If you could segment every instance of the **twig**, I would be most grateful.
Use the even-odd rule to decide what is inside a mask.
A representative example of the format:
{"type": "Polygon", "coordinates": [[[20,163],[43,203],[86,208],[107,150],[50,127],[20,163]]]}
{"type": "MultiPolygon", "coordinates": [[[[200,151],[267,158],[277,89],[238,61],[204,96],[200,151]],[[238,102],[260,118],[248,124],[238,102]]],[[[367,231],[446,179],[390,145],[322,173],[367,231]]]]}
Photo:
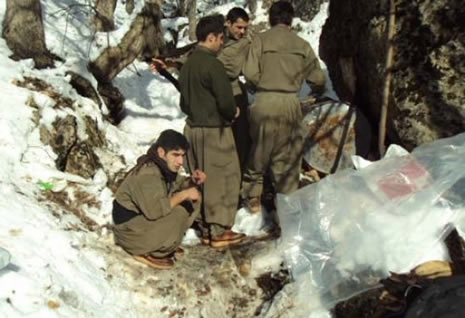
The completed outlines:
{"type": "Polygon", "coordinates": [[[378,143],[379,151],[381,158],[384,154],[386,149],[385,143],[387,115],[389,103],[390,92],[390,88],[392,73],[392,69],[394,50],[393,40],[395,32],[395,27],[396,19],[395,21],[396,5],[395,0],[390,0],[390,6],[388,28],[388,40],[387,38],[388,45],[386,57],[386,74],[384,82],[383,96],[381,108],[381,112],[379,126],[379,134],[378,143]]]}

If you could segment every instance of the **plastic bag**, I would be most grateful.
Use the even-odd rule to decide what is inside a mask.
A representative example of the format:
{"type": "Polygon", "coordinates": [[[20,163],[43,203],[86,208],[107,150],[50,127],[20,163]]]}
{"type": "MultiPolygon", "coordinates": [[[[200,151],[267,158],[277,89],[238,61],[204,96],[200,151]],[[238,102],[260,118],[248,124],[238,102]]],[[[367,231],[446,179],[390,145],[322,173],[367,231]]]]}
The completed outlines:
{"type": "Polygon", "coordinates": [[[465,133],[419,147],[411,154],[391,157],[375,162],[361,170],[345,170],[325,178],[321,181],[303,188],[288,196],[279,195],[277,204],[282,230],[281,248],[299,289],[296,302],[310,311],[321,306],[327,308],[340,301],[371,288],[377,287],[379,279],[389,276],[389,271],[404,272],[426,260],[447,258],[446,249],[441,240],[447,233],[447,224],[455,219],[457,211],[465,211],[465,170],[462,162],[465,157],[465,133]]]}

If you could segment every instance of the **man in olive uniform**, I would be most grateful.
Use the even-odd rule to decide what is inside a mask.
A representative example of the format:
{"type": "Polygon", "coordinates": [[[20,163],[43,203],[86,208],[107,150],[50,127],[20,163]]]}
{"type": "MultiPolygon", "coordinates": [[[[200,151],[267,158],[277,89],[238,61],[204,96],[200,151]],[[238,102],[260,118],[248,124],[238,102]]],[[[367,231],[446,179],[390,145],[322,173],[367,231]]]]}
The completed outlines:
{"type": "Polygon", "coordinates": [[[241,74],[242,67],[245,61],[250,45],[250,40],[247,36],[249,17],[245,10],[239,7],[234,7],[228,13],[226,17],[227,34],[224,45],[217,57],[223,64],[232,86],[236,107],[240,108],[240,116],[232,123],[232,128],[242,173],[244,173],[251,142],[249,134],[249,128],[247,116],[248,100],[247,93],[243,84],[238,78],[241,74]]]}
{"type": "Polygon", "coordinates": [[[223,44],[224,38],[224,18],[220,15],[201,17],[196,28],[196,33],[198,44],[181,69],[179,80],[181,96],[180,105],[182,110],[187,116],[184,133],[191,145],[188,154],[188,163],[190,170],[200,169],[210,176],[203,186],[203,201],[202,218],[199,223],[202,243],[215,247],[224,247],[243,241],[244,235],[231,231],[237,210],[240,186],[240,169],[231,124],[240,113],[235,104],[231,85],[223,65],[216,57],[223,44]]]}
{"type": "Polygon", "coordinates": [[[277,1],[270,7],[269,15],[270,29],[255,36],[251,44],[247,58],[243,68],[243,73],[249,82],[255,85],[257,91],[254,103],[250,106],[249,115],[250,132],[252,140],[252,146],[243,183],[243,190],[248,199],[249,209],[255,211],[260,209],[260,196],[263,190],[263,173],[270,171],[272,183],[277,193],[289,193],[295,191],[298,187],[303,145],[302,116],[298,93],[304,80],[311,86],[312,94],[318,95],[324,93],[325,85],[325,78],[318,61],[310,45],[291,30],[291,26],[294,13],[292,5],[284,1],[277,1]]]}
{"type": "Polygon", "coordinates": [[[200,211],[200,192],[196,189],[206,180],[206,175],[200,170],[194,171],[191,178],[180,178],[177,173],[183,164],[185,154],[189,146],[185,136],[173,130],[165,130],[159,137],[156,143],[151,146],[145,155],[138,158],[136,166],[130,170],[122,183],[117,190],[113,204],[114,235],[116,243],[132,255],[135,259],[152,267],[160,269],[170,269],[174,264],[172,256],[182,254],[183,250],[179,246],[186,230],[190,227],[200,211]]]}

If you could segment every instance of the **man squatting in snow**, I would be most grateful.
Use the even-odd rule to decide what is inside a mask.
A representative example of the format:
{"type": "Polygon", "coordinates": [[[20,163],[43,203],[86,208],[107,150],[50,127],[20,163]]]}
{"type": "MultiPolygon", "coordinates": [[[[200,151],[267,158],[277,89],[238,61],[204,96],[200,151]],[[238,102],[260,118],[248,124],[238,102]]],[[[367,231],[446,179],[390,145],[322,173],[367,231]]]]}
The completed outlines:
{"type": "Polygon", "coordinates": [[[190,227],[200,211],[201,197],[198,187],[206,181],[206,174],[199,170],[194,170],[190,178],[178,176],[178,172],[184,162],[184,156],[189,147],[188,141],[183,135],[173,130],[165,130],[160,135],[157,141],[148,149],[147,153],[138,158],[137,163],[127,174],[124,180],[117,190],[113,204],[113,215],[115,241],[119,245],[137,260],[152,267],[160,269],[168,269],[174,266],[173,257],[180,257],[184,251],[179,247],[186,231],[190,227]]]}

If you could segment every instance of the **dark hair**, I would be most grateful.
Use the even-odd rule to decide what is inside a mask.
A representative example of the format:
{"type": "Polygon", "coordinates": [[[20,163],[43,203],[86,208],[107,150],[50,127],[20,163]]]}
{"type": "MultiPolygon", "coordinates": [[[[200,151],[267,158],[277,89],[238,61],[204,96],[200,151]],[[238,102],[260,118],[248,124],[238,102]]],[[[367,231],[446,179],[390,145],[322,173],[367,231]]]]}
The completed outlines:
{"type": "Polygon", "coordinates": [[[186,151],[189,149],[189,143],[184,135],[172,129],[169,129],[162,132],[154,144],[155,148],[161,147],[167,152],[174,150],[178,150],[180,149],[186,151]]]}
{"type": "Polygon", "coordinates": [[[235,7],[228,11],[226,18],[226,21],[228,21],[231,23],[235,23],[239,18],[246,22],[250,21],[249,20],[249,17],[246,11],[243,9],[239,7],[235,7]]]}
{"type": "Polygon", "coordinates": [[[138,158],[136,165],[132,169],[128,171],[127,175],[131,173],[131,172],[138,173],[141,168],[148,163],[153,162],[159,164],[160,168],[165,165],[158,155],[158,147],[161,147],[166,152],[173,150],[182,150],[187,151],[189,148],[189,144],[185,136],[178,132],[170,129],[169,129],[162,132],[155,143],[150,146],[146,153],[138,158]]]}
{"type": "Polygon", "coordinates": [[[213,15],[202,17],[199,21],[196,27],[196,34],[197,40],[201,42],[205,41],[208,35],[212,33],[216,36],[219,34],[224,33],[224,25],[225,21],[223,16],[219,14],[213,15]]]}
{"type": "Polygon", "coordinates": [[[269,11],[269,21],[271,26],[274,26],[278,24],[292,25],[292,20],[294,16],[294,10],[292,4],[286,1],[278,1],[274,3],[273,3],[269,11]]]}

